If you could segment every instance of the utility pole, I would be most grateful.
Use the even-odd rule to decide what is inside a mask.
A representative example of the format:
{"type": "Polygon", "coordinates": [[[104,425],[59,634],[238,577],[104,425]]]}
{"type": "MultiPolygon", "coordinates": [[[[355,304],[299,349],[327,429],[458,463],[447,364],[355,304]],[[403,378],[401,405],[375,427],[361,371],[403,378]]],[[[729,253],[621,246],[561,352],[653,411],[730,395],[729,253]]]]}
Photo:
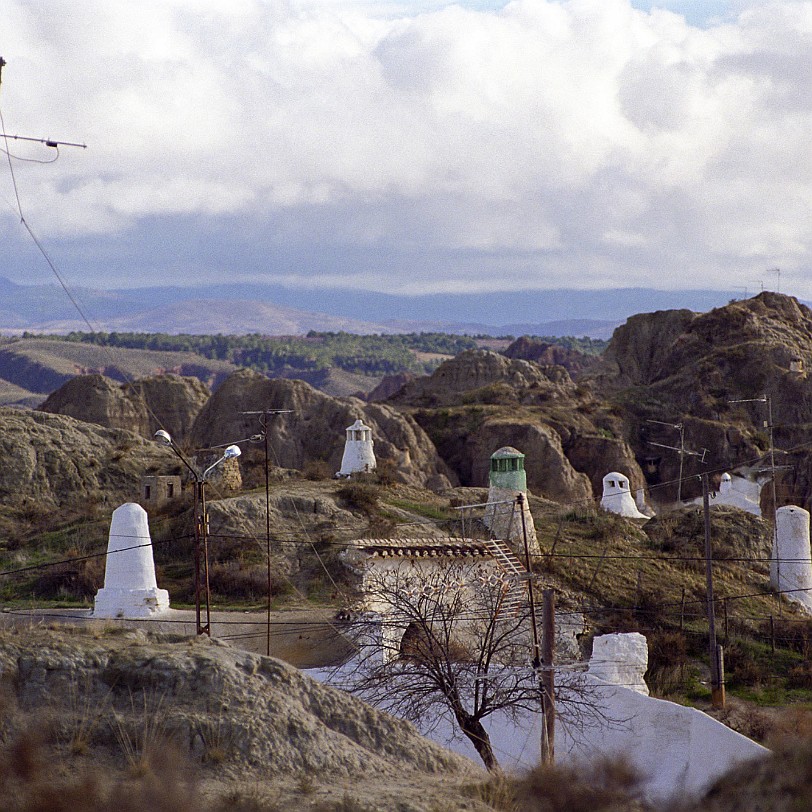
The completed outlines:
{"type": "Polygon", "coordinates": [[[205,487],[208,477],[221,462],[241,456],[241,449],[235,444],[229,445],[218,459],[201,473],[189,461],[165,430],[160,429],[154,433],[154,438],[162,444],[170,448],[192,474],[194,485],[194,532],[195,536],[194,555],[194,583],[196,626],[197,635],[205,634],[211,637],[209,568],[208,563],[208,534],[209,526],[205,492],[205,487]],[[202,603],[205,603],[205,624],[202,620],[202,603]]]}
{"type": "Polygon", "coordinates": [[[545,589],[542,593],[542,681],[544,693],[544,713],[543,724],[547,742],[546,763],[553,764],[555,756],[555,683],[554,663],[555,649],[555,605],[553,589],[545,589]]]}
{"type": "Polygon", "coordinates": [[[686,455],[699,457],[701,463],[704,463],[707,449],[703,449],[702,453],[686,450],[684,442],[684,433],[685,427],[683,423],[673,424],[657,420],[649,419],[647,422],[666,426],[679,431],[680,439],[680,443],[679,447],[670,446],[655,442],[649,440],[649,445],[665,448],[679,453],[679,473],[678,480],[677,501],[678,505],[682,505],[682,488],[684,461],[686,455]]]}
{"type": "Polygon", "coordinates": [[[763,421],[763,427],[768,430],[769,446],[769,466],[759,469],[759,473],[770,473],[771,491],[773,510],[773,524],[772,557],[776,565],[776,587],[779,591],[778,596],[779,614],[782,614],[782,606],[780,596],[781,577],[780,572],[780,558],[778,549],[776,512],[778,507],[777,502],[776,472],[780,470],[790,470],[792,466],[783,465],[778,467],[775,463],[774,429],[772,410],[771,397],[765,393],[761,398],[739,399],[727,401],[731,404],[748,403],[765,403],[767,410],[767,419],[763,421]]]}
{"type": "Polygon", "coordinates": [[[542,764],[552,764],[554,760],[554,724],[555,720],[553,659],[554,655],[554,607],[552,590],[544,590],[543,597],[542,632],[542,642],[540,646],[534,598],[531,563],[524,507],[524,495],[520,493],[516,498],[521,517],[525,560],[525,564],[528,574],[527,582],[532,636],[532,666],[538,678],[541,709],[541,730],[540,751],[542,764]]]}
{"type": "Polygon", "coordinates": [[[708,474],[704,472],[701,476],[703,499],[704,529],[707,609],[709,629],[709,647],[711,678],[712,706],[716,708],[723,708],[725,704],[725,690],[722,678],[722,654],[721,647],[717,645],[716,636],[712,572],[711,524],[710,519],[708,474]]]}
{"type": "Polygon", "coordinates": [[[267,581],[267,612],[266,635],[266,655],[270,657],[271,617],[272,585],[271,566],[270,503],[268,419],[269,415],[290,413],[294,410],[278,410],[266,409],[261,411],[252,411],[240,412],[244,415],[258,415],[261,423],[264,446],[264,464],[266,535],[267,581]]]}

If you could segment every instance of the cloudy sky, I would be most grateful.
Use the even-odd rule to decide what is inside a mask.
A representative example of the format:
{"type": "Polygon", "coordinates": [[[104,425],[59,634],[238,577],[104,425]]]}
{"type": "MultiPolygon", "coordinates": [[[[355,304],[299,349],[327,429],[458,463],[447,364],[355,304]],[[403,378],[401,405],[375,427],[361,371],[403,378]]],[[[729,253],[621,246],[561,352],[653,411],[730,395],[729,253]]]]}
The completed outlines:
{"type": "MultiPolygon", "coordinates": [[[[12,161],[16,193],[5,154],[0,169],[0,274],[18,282],[43,283],[54,280],[21,224],[18,207],[69,283],[108,287],[238,280],[409,293],[604,287],[709,288],[755,292],[761,286],[812,298],[812,2],[712,0],[513,0],[472,0],[451,5],[441,0],[64,0],[0,0],[0,55],[4,56],[0,108],[7,133],[87,143],[87,150],[63,147],[55,163],[12,161]]],[[[9,150],[21,159],[50,160],[57,153],[41,145],[10,141],[9,150]]]]}

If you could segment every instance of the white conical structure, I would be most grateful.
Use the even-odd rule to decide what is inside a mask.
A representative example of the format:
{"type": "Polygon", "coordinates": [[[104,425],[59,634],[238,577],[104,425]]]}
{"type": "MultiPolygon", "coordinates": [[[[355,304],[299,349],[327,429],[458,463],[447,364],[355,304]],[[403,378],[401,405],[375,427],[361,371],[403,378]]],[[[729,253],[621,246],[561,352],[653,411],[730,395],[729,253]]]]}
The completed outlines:
{"type": "Polygon", "coordinates": [[[737,477],[735,482],[730,474],[726,472],[722,474],[719,489],[716,495],[716,504],[721,504],[739,508],[757,516],[761,516],[761,510],[758,501],[747,494],[744,489],[750,490],[755,496],[760,490],[760,486],[741,477],[737,477]]]}
{"type": "Polygon", "coordinates": [[[786,598],[803,606],[808,612],[812,612],[812,554],[810,548],[810,516],[809,512],[797,506],[789,505],[777,509],[775,515],[776,524],[775,543],[770,564],[770,577],[771,585],[786,598]]]}
{"type": "Polygon", "coordinates": [[[376,469],[376,460],[374,454],[371,428],[365,425],[362,420],[358,419],[351,426],[346,429],[346,441],[340,470],[336,476],[343,477],[349,476],[354,473],[370,472],[376,469]]]}
{"type": "Polygon", "coordinates": [[[603,478],[603,494],[600,504],[601,508],[628,518],[641,519],[648,519],[649,517],[639,511],[630,490],[630,483],[628,477],[618,472],[611,472],[603,478]]]}
{"type": "Polygon", "coordinates": [[[146,511],[139,504],[127,503],[113,511],[108,544],[104,586],[96,594],[93,617],[112,618],[135,618],[146,617],[169,608],[169,596],[167,590],[157,588],[152,546],[146,511]]]}

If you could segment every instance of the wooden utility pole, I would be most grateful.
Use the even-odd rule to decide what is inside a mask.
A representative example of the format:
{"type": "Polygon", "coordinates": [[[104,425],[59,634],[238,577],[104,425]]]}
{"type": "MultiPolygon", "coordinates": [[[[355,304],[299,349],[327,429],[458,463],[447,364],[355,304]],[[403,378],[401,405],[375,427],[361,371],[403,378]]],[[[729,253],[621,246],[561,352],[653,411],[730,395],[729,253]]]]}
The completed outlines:
{"type": "Polygon", "coordinates": [[[266,655],[270,657],[271,640],[272,577],[271,564],[270,502],[269,457],[268,422],[269,415],[290,413],[294,410],[282,410],[267,409],[260,411],[250,411],[240,412],[244,415],[258,415],[262,428],[262,436],[264,444],[265,520],[266,526],[267,602],[266,635],[266,655]]]}
{"type": "Polygon", "coordinates": [[[542,764],[552,764],[554,760],[554,727],[555,717],[554,694],[554,673],[553,668],[555,631],[553,590],[549,589],[543,591],[542,636],[540,645],[533,590],[531,561],[527,533],[523,494],[518,494],[516,503],[520,510],[526,568],[528,575],[527,579],[533,650],[532,664],[534,671],[538,676],[541,711],[541,732],[540,751],[542,764]]]}
{"type": "Polygon", "coordinates": [[[542,748],[542,762],[550,764],[554,763],[555,753],[555,684],[554,665],[555,643],[555,612],[554,591],[550,589],[544,589],[542,595],[542,667],[543,705],[543,729],[546,740],[546,751],[542,748]]]}
{"type": "Polygon", "coordinates": [[[704,528],[705,542],[705,555],[707,610],[709,629],[709,648],[711,679],[712,705],[716,708],[723,708],[725,704],[725,691],[721,672],[722,652],[716,641],[715,612],[713,591],[712,568],[711,531],[709,498],[709,487],[707,474],[701,474],[703,498],[704,528]]]}

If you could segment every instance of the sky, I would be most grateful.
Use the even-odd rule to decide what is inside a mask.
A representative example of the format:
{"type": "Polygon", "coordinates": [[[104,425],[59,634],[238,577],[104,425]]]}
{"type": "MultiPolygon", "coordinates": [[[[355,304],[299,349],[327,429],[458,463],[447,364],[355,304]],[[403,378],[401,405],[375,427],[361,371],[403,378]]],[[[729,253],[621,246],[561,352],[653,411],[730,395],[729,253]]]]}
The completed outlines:
{"type": "Polygon", "coordinates": [[[761,287],[812,298],[812,2],[724,0],[529,0],[464,2],[373,0],[0,0],[0,56],[4,57],[0,109],[6,134],[84,143],[87,149],[9,140],[0,165],[0,275],[19,283],[52,283],[54,276],[20,221],[22,216],[68,284],[107,288],[237,281],[409,294],[624,287],[695,288],[755,292],[761,287]]]}

